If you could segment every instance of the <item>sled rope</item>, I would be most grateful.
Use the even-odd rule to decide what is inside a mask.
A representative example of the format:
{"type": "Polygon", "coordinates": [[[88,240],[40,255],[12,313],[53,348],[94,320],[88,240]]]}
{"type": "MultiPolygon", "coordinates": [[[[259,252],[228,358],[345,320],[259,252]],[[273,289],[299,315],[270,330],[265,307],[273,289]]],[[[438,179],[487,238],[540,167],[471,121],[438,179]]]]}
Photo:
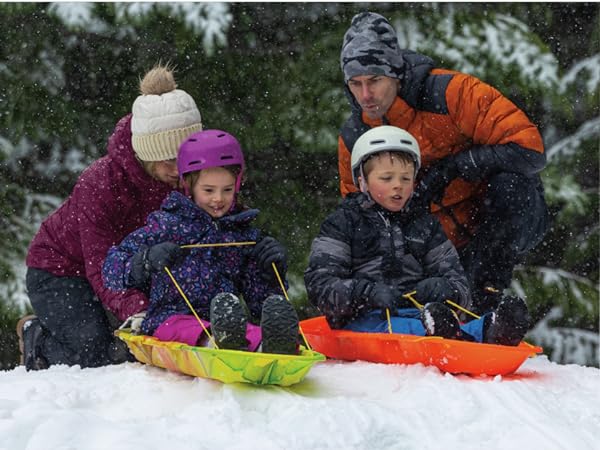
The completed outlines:
{"type": "Polygon", "coordinates": [[[403,294],[402,297],[407,299],[411,301],[418,309],[423,309],[423,305],[416,300],[413,296],[415,295],[417,291],[415,291],[417,290],[413,291],[403,294]]]}
{"type": "Polygon", "coordinates": [[[477,319],[479,319],[482,317],[472,312],[452,301],[448,299],[446,299],[445,302],[456,308],[461,311],[472,316],[477,319]]]}
{"type": "Polygon", "coordinates": [[[254,241],[248,241],[244,242],[240,242],[220,243],[194,244],[188,244],[180,246],[182,248],[199,248],[218,247],[233,246],[237,246],[254,245],[257,243],[254,241]]]}
{"type": "MultiPolygon", "coordinates": [[[[288,296],[287,292],[281,278],[277,268],[274,262],[272,262],[272,266],[283,293],[287,301],[291,303],[288,296]]],[[[302,337],[306,347],[308,350],[312,351],[312,349],[299,323],[299,331],[302,337]]]]}
{"type": "Polygon", "coordinates": [[[386,308],[386,314],[388,325],[388,330],[389,334],[392,334],[392,328],[390,314],[389,308],[386,308]]]}
{"type": "MultiPolygon", "coordinates": [[[[449,299],[446,299],[445,302],[463,312],[472,316],[478,320],[482,317],[472,312],[449,299]]],[[[423,309],[423,305],[417,301],[414,297],[417,291],[415,290],[402,295],[410,301],[419,309],[423,309]]]]}
{"type": "Polygon", "coordinates": [[[217,350],[219,348],[215,341],[213,337],[203,323],[185,294],[171,272],[168,267],[165,266],[164,268],[167,273],[180,294],[183,298],[206,334],[214,346],[217,350]]]}

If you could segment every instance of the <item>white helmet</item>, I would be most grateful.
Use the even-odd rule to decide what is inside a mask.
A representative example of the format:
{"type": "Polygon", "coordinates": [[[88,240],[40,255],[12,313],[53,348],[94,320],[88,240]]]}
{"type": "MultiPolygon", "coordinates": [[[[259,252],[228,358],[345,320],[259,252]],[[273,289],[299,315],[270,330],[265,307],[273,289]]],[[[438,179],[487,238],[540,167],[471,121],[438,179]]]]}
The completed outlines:
{"type": "Polygon", "coordinates": [[[413,158],[415,166],[415,173],[419,170],[421,163],[420,149],[417,141],[410,133],[403,129],[397,127],[386,125],[372,128],[360,136],[356,141],[352,150],[351,159],[352,174],[354,184],[359,187],[358,177],[362,175],[362,166],[365,160],[373,154],[385,151],[395,151],[408,153],[413,158]]]}

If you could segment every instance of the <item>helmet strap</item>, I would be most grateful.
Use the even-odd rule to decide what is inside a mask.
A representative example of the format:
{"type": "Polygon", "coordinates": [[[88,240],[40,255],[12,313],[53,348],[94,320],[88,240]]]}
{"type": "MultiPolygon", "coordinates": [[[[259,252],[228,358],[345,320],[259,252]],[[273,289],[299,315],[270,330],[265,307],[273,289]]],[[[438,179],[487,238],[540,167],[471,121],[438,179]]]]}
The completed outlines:
{"type": "Polygon", "coordinates": [[[368,191],[366,183],[366,180],[363,169],[363,164],[361,163],[359,168],[360,176],[359,181],[360,191],[364,193],[367,193],[368,191]]]}

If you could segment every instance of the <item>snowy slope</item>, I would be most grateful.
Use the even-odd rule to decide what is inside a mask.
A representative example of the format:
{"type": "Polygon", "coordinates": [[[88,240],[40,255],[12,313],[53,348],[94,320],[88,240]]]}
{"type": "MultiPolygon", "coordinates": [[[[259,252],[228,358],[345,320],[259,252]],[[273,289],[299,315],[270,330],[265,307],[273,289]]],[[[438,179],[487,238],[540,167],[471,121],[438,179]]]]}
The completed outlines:
{"type": "Polygon", "coordinates": [[[541,356],[527,361],[513,376],[474,378],[444,374],[432,367],[329,361],[317,364],[302,383],[288,388],[222,384],[211,380],[192,378],[136,363],[93,369],[59,366],[40,372],[26,372],[22,367],[0,374],[0,450],[86,450],[97,449],[126,450],[207,449],[211,450],[288,449],[545,449],[600,449],[600,370],[574,365],[558,365],[541,356]]]}

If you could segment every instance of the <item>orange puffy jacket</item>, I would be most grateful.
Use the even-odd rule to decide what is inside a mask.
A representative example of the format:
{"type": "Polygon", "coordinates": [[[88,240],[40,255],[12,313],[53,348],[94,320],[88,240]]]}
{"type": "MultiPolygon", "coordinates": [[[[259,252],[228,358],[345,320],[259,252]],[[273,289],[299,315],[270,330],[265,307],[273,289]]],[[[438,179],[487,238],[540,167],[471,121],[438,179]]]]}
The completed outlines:
{"type": "MultiPolygon", "coordinates": [[[[412,134],[419,142],[423,169],[450,155],[470,151],[469,157],[478,163],[483,178],[491,173],[505,171],[522,173],[533,177],[543,169],[546,161],[542,139],[538,130],[522,111],[495,89],[472,76],[449,70],[432,69],[430,59],[410,51],[403,55],[409,68],[403,80],[398,95],[382,120],[371,120],[360,108],[346,87],[354,112],[343,126],[338,141],[338,162],[340,178],[340,188],[342,196],[358,190],[353,183],[351,168],[351,150],[357,138],[369,128],[387,124],[403,128],[412,134]]],[[[447,186],[441,205],[431,204],[432,212],[439,218],[447,235],[457,247],[464,246],[477,227],[479,209],[485,190],[485,182],[469,182],[457,177],[447,186]]]]}

